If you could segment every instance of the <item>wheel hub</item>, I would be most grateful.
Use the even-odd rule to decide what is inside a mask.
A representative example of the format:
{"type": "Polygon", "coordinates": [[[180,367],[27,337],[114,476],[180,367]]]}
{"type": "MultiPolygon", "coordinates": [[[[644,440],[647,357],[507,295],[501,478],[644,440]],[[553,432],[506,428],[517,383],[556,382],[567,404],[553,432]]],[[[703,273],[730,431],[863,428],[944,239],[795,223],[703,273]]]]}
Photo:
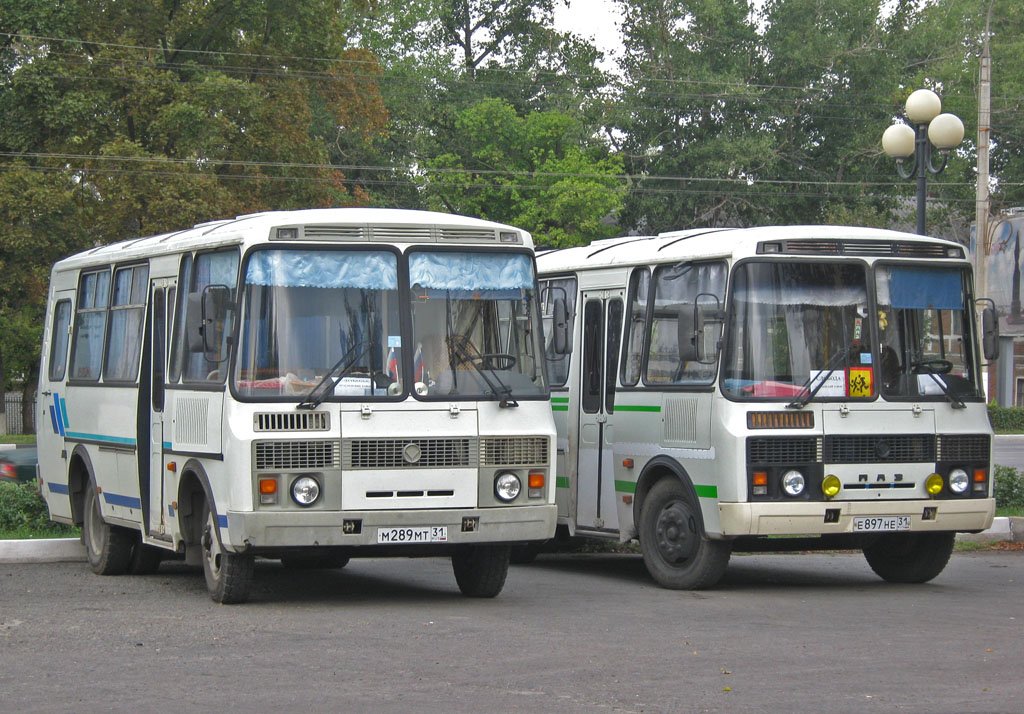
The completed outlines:
{"type": "Polygon", "coordinates": [[[667,505],[660,513],[656,525],[656,538],[658,549],[667,562],[674,563],[680,563],[692,557],[698,546],[696,526],[693,516],[684,503],[676,502],[667,505]]]}

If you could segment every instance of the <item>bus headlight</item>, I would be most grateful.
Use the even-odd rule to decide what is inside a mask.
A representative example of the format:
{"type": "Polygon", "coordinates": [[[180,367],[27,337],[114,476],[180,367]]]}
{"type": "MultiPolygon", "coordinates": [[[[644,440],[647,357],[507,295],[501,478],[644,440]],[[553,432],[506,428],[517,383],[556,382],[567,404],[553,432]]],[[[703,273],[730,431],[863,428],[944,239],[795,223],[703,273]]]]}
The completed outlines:
{"type": "Polygon", "coordinates": [[[795,497],[801,495],[805,488],[806,482],[802,473],[796,470],[791,470],[783,474],[781,482],[783,490],[788,496],[795,497]]]}
{"type": "Polygon", "coordinates": [[[505,502],[511,502],[519,495],[522,486],[521,481],[517,475],[511,472],[505,471],[498,474],[495,479],[494,492],[497,498],[505,502]]]}
{"type": "Polygon", "coordinates": [[[938,495],[943,490],[943,480],[940,474],[934,473],[927,477],[925,484],[925,490],[932,495],[938,495]]]}
{"type": "Polygon", "coordinates": [[[305,507],[312,505],[319,498],[320,492],[320,484],[314,477],[304,476],[297,479],[292,483],[291,490],[292,499],[299,505],[305,507]]]}
{"type": "Polygon", "coordinates": [[[957,468],[950,471],[948,483],[950,489],[953,493],[962,494],[966,492],[970,484],[970,479],[966,471],[960,468],[957,468]]]}

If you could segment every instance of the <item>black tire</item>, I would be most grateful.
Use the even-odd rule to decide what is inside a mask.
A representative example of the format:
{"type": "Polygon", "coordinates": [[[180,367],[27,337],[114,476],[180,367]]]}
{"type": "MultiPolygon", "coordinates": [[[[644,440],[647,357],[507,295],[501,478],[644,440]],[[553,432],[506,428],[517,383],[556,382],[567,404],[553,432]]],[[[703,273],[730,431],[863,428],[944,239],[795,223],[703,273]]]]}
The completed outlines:
{"type": "Polygon", "coordinates": [[[140,536],[133,545],[131,557],[128,569],[129,573],[135,575],[149,575],[157,572],[164,556],[164,552],[162,549],[142,543],[140,536]]]}
{"type": "Polygon", "coordinates": [[[468,597],[492,598],[498,595],[503,588],[509,569],[510,547],[505,545],[460,546],[452,556],[453,571],[461,592],[468,597]]]}
{"type": "Polygon", "coordinates": [[[130,564],[133,544],[138,535],[127,529],[107,524],[103,519],[100,508],[99,495],[95,482],[90,479],[85,493],[83,507],[82,541],[85,546],[89,563],[93,572],[102,575],[119,575],[127,572],[130,564]]]}
{"type": "Polygon", "coordinates": [[[652,487],[641,508],[639,528],[639,536],[644,562],[649,573],[658,584],[665,588],[697,590],[713,587],[723,576],[731,555],[731,542],[711,540],[704,533],[699,507],[695,498],[678,478],[668,477],[660,480],[652,487]]]}
{"type": "Polygon", "coordinates": [[[208,503],[204,500],[202,512],[202,530],[201,539],[203,570],[210,597],[216,602],[224,604],[241,603],[248,599],[254,571],[254,556],[250,553],[242,554],[225,551],[222,547],[216,522],[208,503]]]}
{"type": "Polygon", "coordinates": [[[949,561],[954,546],[955,532],[931,532],[929,533],[893,533],[884,535],[863,550],[866,560],[873,571],[886,581],[896,583],[923,583],[931,580],[941,573],[949,561]]]}

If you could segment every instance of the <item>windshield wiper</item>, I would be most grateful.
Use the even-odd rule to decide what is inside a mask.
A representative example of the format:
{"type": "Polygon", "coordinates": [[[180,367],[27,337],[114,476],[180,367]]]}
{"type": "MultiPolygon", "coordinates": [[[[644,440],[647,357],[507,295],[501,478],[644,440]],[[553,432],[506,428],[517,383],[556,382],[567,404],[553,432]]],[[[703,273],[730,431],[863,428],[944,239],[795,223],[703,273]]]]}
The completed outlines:
{"type": "Polygon", "coordinates": [[[797,409],[802,409],[810,402],[830,377],[839,367],[840,358],[847,358],[851,349],[847,347],[838,351],[829,359],[824,368],[816,375],[811,376],[806,380],[797,396],[793,401],[786,405],[786,408],[797,409]],[[815,379],[819,379],[818,383],[812,388],[809,387],[815,379]]]}
{"type": "Polygon", "coordinates": [[[468,363],[487,385],[493,394],[500,397],[499,408],[519,407],[519,403],[513,398],[511,388],[503,382],[497,374],[494,367],[487,368],[477,365],[478,360],[484,365],[488,364],[483,356],[474,347],[475,355],[469,351],[468,338],[454,335],[447,338],[449,349],[463,362],[468,363]],[[492,373],[490,377],[484,372],[485,368],[492,373]]]}
{"type": "Polygon", "coordinates": [[[926,373],[940,388],[951,403],[952,408],[957,409],[966,409],[966,404],[959,395],[954,393],[950,387],[938,376],[949,371],[947,368],[945,372],[934,370],[934,363],[939,362],[949,364],[949,370],[953,365],[943,360],[920,360],[912,363],[910,368],[914,369],[916,374],[926,373]]]}
{"type": "Polygon", "coordinates": [[[306,396],[295,408],[312,410],[321,404],[333,390],[335,386],[358,362],[367,352],[371,346],[367,343],[356,343],[346,351],[338,361],[327,373],[311,390],[306,396]],[[325,389],[322,388],[329,383],[329,387],[325,389]]]}

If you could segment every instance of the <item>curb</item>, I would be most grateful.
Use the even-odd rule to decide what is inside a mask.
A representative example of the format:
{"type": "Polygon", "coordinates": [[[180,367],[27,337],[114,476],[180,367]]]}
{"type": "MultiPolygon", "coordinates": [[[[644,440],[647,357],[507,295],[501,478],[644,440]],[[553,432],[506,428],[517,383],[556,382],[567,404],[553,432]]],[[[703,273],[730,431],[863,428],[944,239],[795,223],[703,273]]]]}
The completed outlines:
{"type": "Polygon", "coordinates": [[[62,538],[60,539],[21,540],[0,540],[0,564],[21,563],[46,563],[87,561],[85,547],[78,538],[62,538]]]}
{"type": "Polygon", "coordinates": [[[977,542],[998,542],[1002,541],[1019,542],[1024,541],[1024,517],[995,517],[991,528],[980,533],[957,533],[956,541],[977,542]]]}

